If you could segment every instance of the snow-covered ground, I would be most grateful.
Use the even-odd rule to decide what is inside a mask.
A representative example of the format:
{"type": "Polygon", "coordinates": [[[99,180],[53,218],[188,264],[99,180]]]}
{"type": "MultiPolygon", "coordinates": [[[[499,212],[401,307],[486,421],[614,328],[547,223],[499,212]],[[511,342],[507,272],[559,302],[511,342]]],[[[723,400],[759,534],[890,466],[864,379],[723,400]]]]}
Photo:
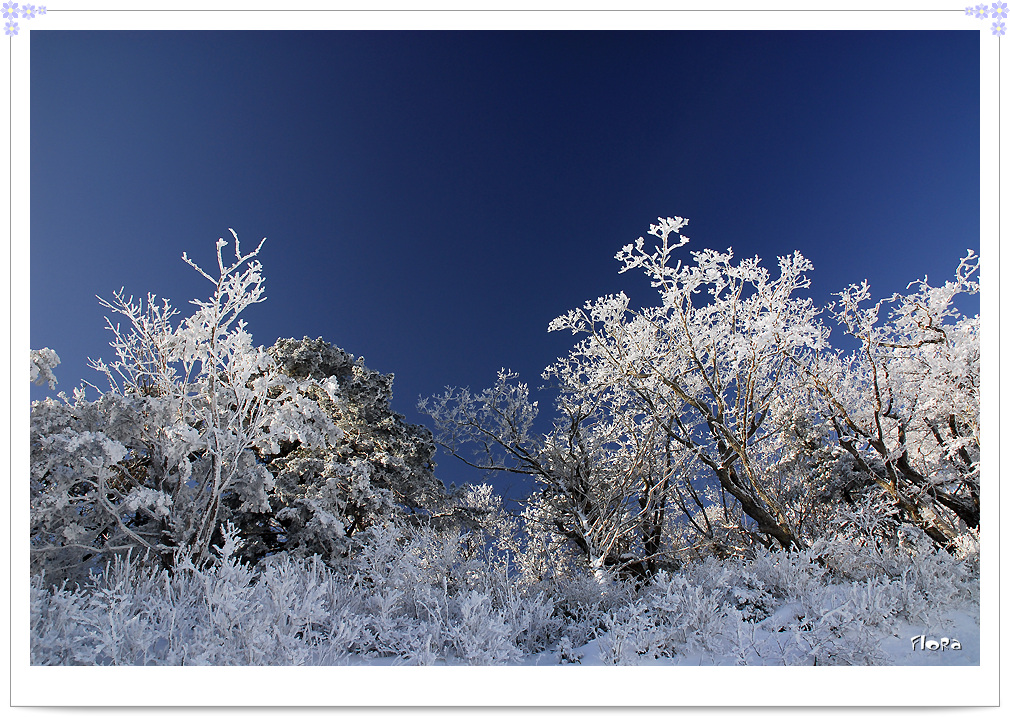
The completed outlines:
{"type": "MultiPolygon", "coordinates": [[[[902,621],[894,626],[894,637],[881,640],[880,649],[886,656],[886,664],[898,666],[945,666],[980,665],[979,640],[979,625],[976,617],[964,611],[955,611],[943,616],[937,623],[947,626],[927,636],[927,640],[950,636],[959,640],[960,650],[951,650],[948,644],[943,650],[921,649],[917,644],[913,651],[911,637],[923,635],[923,628],[914,626],[902,621]]],[[[745,664],[752,666],[771,666],[784,664],[778,658],[788,647],[787,643],[793,636],[777,632],[775,626],[781,618],[792,619],[795,613],[795,604],[783,607],[765,621],[755,626],[752,649],[745,664]]],[[[590,666],[608,664],[603,660],[605,636],[592,640],[574,651],[579,662],[561,661],[561,651],[556,648],[528,658],[522,663],[529,665],[579,665],[590,666]]],[[[729,654],[729,645],[724,653],[693,651],[670,658],[655,658],[641,664],[696,666],[725,665],[739,665],[734,655],[729,654]]],[[[812,657],[807,664],[814,665],[812,657]]]]}
{"type": "MultiPolygon", "coordinates": [[[[881,636],[880,649],[884,656],[879,665],[908,666],[978,666],[980,662],[978,616],[958,609],[936,619],[937,628],[927,634],[922,626],[914,626],[905,621],[895,622],[892,636],[881,636]],[[950,642],[934,649],[923,649],[917,639],[913,650],[912,638],[924,635],[927,641],[957,640],[959,649],[951,649],[950,642]]],[[[780,625],[796,618],[796,603],[782,607],[764,621],[754,626],[752,645],[745,663],[738,662],[729,640],[725,641],[725,652],[690,651],[673,657],[643,658],[639,665],[694,666],[724,665],[729,666],[776,666],[784,664],[781,657],[789,649],[793,634],[778,632],[780,625]]],[[[530,666],[601,666],[609,664],[605,659],[608,636],[604,635],[575,648],[563,649],[556,645],[549,649],[510,664],[530,666]]],[[[399,656],[348,660],[345,664],[356,665],[391,666],[405,663],[399,656]]],[[[455,661],[439,660],[432,664],[461,664],[455,661]]],[[[812,666],[815,661],[811,658],[805,663],[812,666]]]]}
{"type": "Polygon", "coordinates": [[[577,575],[525,583],[491,555],[464,558],[455,543],[448,544],[436,532],[390,533],[338,570],[317,559],[295,559],[283,554],[252,568],[225,551],[216,565],[200,568],[185,560],[171,572],[135,561],[111,563],[94,584],[79,589],[45,585],[41,575],[32,580],[31,664],[128,665],[387,665],[397,664],[546,665],[979,665],[979,588],[977,542],[958,555],[935,550],[921,532],[911,531],[894,551],[881,551],[878,546],[835,540],[806,551],[755,551],[748,559],[699,559],[641,584],[577,575]]]}

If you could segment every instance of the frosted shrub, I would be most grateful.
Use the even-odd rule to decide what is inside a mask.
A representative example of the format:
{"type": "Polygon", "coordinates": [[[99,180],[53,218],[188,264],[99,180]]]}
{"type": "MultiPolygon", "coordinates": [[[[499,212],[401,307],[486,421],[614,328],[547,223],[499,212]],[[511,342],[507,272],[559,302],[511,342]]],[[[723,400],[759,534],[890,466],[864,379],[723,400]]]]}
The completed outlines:
{"type": "Polygon", "coordinates": [[[910,622],[921,622],[933,626],[935,620],[934,616],[947,610],[973,606],[977,610],[979,595],[979,579],[976,562],[963,560],[943,550],[933,550],[926,535],[915,526],[903,526],[902,557],[900,583],[902,587],[902,611],[910,622]]]}
{"type": "Polygon", "coordinates": [[[965,531],[959,536],[952,546],[953,552],[952,554],[962,562],[965,569],[971,574],[977,576],[980,568],[980,538],[979,529],[965,531]]]}
{"type": "MultiPolygon", "coordinates": [[[[34,571],[46,569],[52,580],[62,574],[78,580],[87,574],[88,558],[147,552],[169,565],[176,550],[192,551],[195,561],[211,560],[211,547],[230,511],[268,512],[267,494],[274,480],[254,452],[277,453],[283,440],[324,446],[338,438],[337,430],[282,372],[264,349],[254,347],[240,313],[264,299],[261,266],[255,259],[261,247],[243,256],[235,236],[235,261],[229,264],[221,250],[229,243],[222,239],[216,243],[218,274],[215,278],[183,255],[183,259],[215,286],[207,300],[195,300],[196,312],[175,325],[176,310],[166,300],[136,300],[117,290],[112,301],[101,300],[102,306],[126,320],[126,327],[107,319],[116,360],[90,362],[106,378],[109,387],[97,402],[86,401],[83,388],[64,406],[48,400],[32,404],[32,543],[34,571]]],[[[33,353],[33,377],[38,361],[33,353]]]]}
{"type": "MultiPolygon", "coordinates": [[[[82,664],[78,650],[80,643],[79,637],[80,617],[86,607],[88,595],[56,586],[47,590],[44,584],[44,575],[33,576],[30,584],[31,664],[82,664]]],[[[83,664],[89,664],[85,658],[83,664]]]]}
{"type": "Polygon", "coordinates": [[[236,559],[242,544],[235,530],[227,527],[214,561],[201,567],[183,555],[171,572],[134,556],[116,557],[84,587],[46,586],[41,574],[32,581],[31,644],[32,664],[237,665],[342,664],[383,659],[412,664],[503,664],[556,648],[561,662],[584,658],[594,638],[603,662],[622,665],[647,662],[802,665],[887,664],[887,651],[881,646],[905,624],[940,628],[942,616],[958,610],[978,614],[978,581],[969,564],[940,550],[920,531],[902,528],[900,550],[875,567],[869,546],[862,546],[870,575],[856,580],[829,566],[858,555],[758,549],[750,559],[700,559],[636,589],[619,580],[601,583],[594,575],[553,583],[553,592],[525,592],[501,557],[476,547],[467,534],[394,522],[373,528],[359,551],[336,570],[315,557],[306,559],[278,553],[252,567],[236,559]]]}
{"type": "Polygon", "coordinates": [[[691,584],[684,577],[661,574],[644,598],[620,609],[607,618],[607,634],[601,640],[601,652],[604,661],[612,664],[633,663],[664,657],[673,657],[685,651],[711,651],[715,646],[712,640],[722,632],[727,619],[728,606],[718,593],[713,592],[698,584],[691,584]]]}
{"type": "Polygon", "coordinates": [[[576,574],[566,578],[558,577],[542,584],[554,596],[556,613],[561,620],[560,630],[562,635],[570,641],[577,648],[608,631],[608,621],[612,613],[631,603],[635,598],[635,585],[620,581],[611,575],[602,580],[596,575],[576,574]]]}
{"type": "MultiPolygon", "coordinates": [[[[191,553],[196,564],[212,560],[226,522],[235,524],[243,538],[237,557],[250,564],[279,551],[337,561],[351,550],[354,535],[392,515],[431,511],[445,502],[444,489],[433,473],[434,442],[428,429],[408,424],[390,408],[393,377],[368,369],[362,361],[320,339],[280,339],[270,349],[254,345],[241,314],[266,298],[259,249],[243,254],[234,235],[234,261],[226,259],[224,238],[216,243],[217,273],[213,276],[183,254],[183,259],[214,286],[208,299],[193,301],[195,312],[183,319],[166,299],[134,299],[121,289],[101,305],[124,321],[106,319],[116,359],[90,361],[109,386],[95,401],[85,398],[87,383],[70,399],[35,401],[31,407],[31,542],[33,575],[44,571],[50,583],[67,579],[79,583],[115,555],[147,556],[170,568],[177,553],[191,553]]],[[[52,369],[60,360],[50,348],[31,353],[31,380],[55,385],[52,369]]]]}
{"type": "Polygon", "coordinates": [[[935,548],[935,543],[914,526],[903,526],[899,548],[888,555],[865,544],[855,551],[839,540],[817,545],[817,549],[790,552],[755,549],[752,559],[707,559],[690,563],[675,575],[660,574],[635,600],[604,615],[605,631],[599,641],[602,661],[615,664],[635,664],[665,658],[676,662],[689,661],[720,664],[853,665],[889,664],[883,641],[893,639],[899,626],[908,623],[926,628],[939,627],[939,617],[956,610],[978,613],[977,577],[966,562],[935,548]],[[850,561],[862,560],[863,578],[853,578],[850,561]]]}
{"type": "Polygon", "coordinates": [[[402,523],[393,523],[371,529],[368,540],[344,570],[369,597],[364,603],[366,623],[375,641],[366,648],[411,662],[427,662],[435,656],[445,660],[484,664],[518,659],[521,655],[545,648],[559,631],[552,599],[542,592],[528,595],[517,589],[506,560],[487,551],[472,535],[456,530],[439,532],[428,526],[408,526],[402,523]],[[400,639],[404,631],[411,634],[405,642],[400,639]]]}
{"type": "Polygon", "coordinates": [[[215,565],[200,569],[184,557],[173,573],[136,559],[117,557],[86,587],[71,591],[63,587],[43,588],[41,576],[32,583],[32,664],[167,665],[236,665],[307,664],[313,651],[330,638],[329,622],[333,621],[330,576],[318,560],[296,564],[286,557],[258,572],[234,559],[235,533],[231,531],[215,565]]]}
{"type": "Polygon", "coordinates": [[[901,615],[912,622],[928,621],[928,615],[978,601],[978,530],[965,531],[952,546],[953,553],[937,548],[935,542],[918,526],[899,523],[892,512],[875,509],[875,503],[867,499],[851,510],[841,514],[835,524],[837,532],[832,538],[819,541],[812,550],[827,567],[832,578],[839,581],[862,581],[878,579],[901,585],[901,615]]]}
{"type": "Polygon", "coordinates": [[[472,591],[456,602],[456,619],[452,620],[448,631],[449,639],[456,656],[463,661],[474,664],[492,664],[496,662],[506,662],[520,657],[521,653],[511,637],[509,626],[505,624],[502,614],[493,606],[489,595],[472,591]]]}
{"type": "Polygon", "coordinates": [[[72,590],[57,585],[45,590],[41,575],[32,580],[32,664],[153,665],[294,665],[336,661],[355,639],[348,635],[348,616],[335,604],[332,577],[318,561],[295,562],[285,557],[260,572],[243,565],[226,553],[214,567],[199,568],[184,558],[174,574],[148,563],[117,557],[90,585],[72,590]]]}
{"type": "Polygon", "coordinates": [[[811,551],[799,551],[793,552],[757,550],[753,558],[746,563],[746,570],[762,585],[768,586],[771,596],[779,600],[791,600],[815,592],[825,581],[825,569],[817,562],[816,557],[811,551]]]}

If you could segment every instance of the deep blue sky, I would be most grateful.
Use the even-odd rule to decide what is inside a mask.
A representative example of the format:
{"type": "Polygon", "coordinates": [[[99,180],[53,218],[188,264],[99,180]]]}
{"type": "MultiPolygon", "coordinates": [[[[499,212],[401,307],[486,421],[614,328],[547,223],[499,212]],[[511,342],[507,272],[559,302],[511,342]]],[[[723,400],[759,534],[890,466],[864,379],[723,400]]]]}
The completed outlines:
{"type": "MultiPolygon", "coordinates": [[[[268,300],[246,315],[256,343],[268,345],[281,336],[322,336],[382,371],[395,373],[394,408],[417,423],[416,400],[449,385],[488,386],[501,366],[514,368],[536,386],[542,369],[571,345],[573,336],[546,333],[549,320],[589,299],[622,289],[641,302],[652,300],[646,281],[619,273],[613,255],[660,215],[689,217],[690,249],[733,247],[739,257],[759,254],[774,267],[774,256],[800,250],[815,263],[812,293],[821,302],[850,282],[868,278],[878,297],[926,274],[943,281],[968,247],[979,249],[979,32],[76,32],[33,30],[31,48],[31,346],[54,348],[64,360],[57,373],[67,393],[83,379],[96,380],[84,359],[111,354],[96,294],[109,298],[117,288],[169,297],[181,310],[208,285],[178,258],[185,251],[209,269],[215,240],[233,227],[250,250],[261,236],[268,300]]],[[[480,477],[443,454],[437,473],[447,484],[480,477]]]]}

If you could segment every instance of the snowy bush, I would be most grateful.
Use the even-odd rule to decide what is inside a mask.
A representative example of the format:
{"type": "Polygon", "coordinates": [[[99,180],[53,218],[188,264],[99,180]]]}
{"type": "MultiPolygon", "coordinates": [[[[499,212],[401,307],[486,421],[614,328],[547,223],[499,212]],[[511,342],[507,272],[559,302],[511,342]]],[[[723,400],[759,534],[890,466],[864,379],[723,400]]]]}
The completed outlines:
{"type": "Polygon", "coordinates": [[[691,563],[676,575],[661,574],[635,601],[607,615],[607,633],[598,641],[603,662],[633,665],[667,657],[680,664],[687,660],[705,664],[856,665],[888,664],[891,658],[882,643],[893,639],[902,625],[915,625],[928,629],[943,628],[943,616],[959,611],[978,614],[978,581],[968,565],[935,546],[920,530],[906,525],[907,538],[893,554],[876,553],[865,547],[855,551],[839,540],[802,551],[787,552],[758,549],[752,559],[708,559],[691,563]],[[857,564],[862,565],[859,578],[852,572],[857,564]]]}
{"type": "Polygon", "coordinates": [[[116,557],[84,587],[47,586],[40,575],[32,581],[32,664],[286,665],[333,664],[387,658],[418,664],[444,663],[491,664],[513,661],[548,648],[560,629],[549,596],[521,596],[505,574],[488,569],[488,562],[471,563],[439,542],[437,559],[424,564],[435,537],[430,531],[385,527],[346,570],[333,570],[318,559],[278,554],[252,567],[235,558],[242,542],[234,528],[225,528],[225,541],[212,565],[198,566],[184,555],[171,571],[130,556],[116,557]]]}
{"type": "MultiPolygon", "coordinates": [[[[31,412],[31,541],[33,574],[45,571],[48,581],[85,581],[88,572],[118,554],[148,555],[170,568],[181,550],[199,564],[210,559],[222,540],[221,526],[231,521],[243,538],[239,557],[251,563],[280,550],[335,561],[348,553],[354,534],[397,513],[424,513],[444,502],[443,488],[433,474],[434,441],[426,428],[406,424],[389,406],[393,377],[366,368],[362,361],[319,339],[282,339],[269,349],[254,346],[240,314],[265,298],[258,249],[244,255],[235,236],[235,260],[228,264],[222,252],[228,242],[217,242],[218,276],[211,276],[183,254],[183,259],[214,286],[210,299],[194,301],[196,312],[180,322],[168,300],[135,300],[120,291],[102,305],[127,320],[125,327],[108,319],[116,360],[91,362],[107,379],[108,387],[96,400],[87,400],[84,386],[69,399],[34,401],[31,412]]],[[[32,380],[53,380],[50,368],[59,362],[54,352],[47,349],[32,352],[32,380]]]]}
{"type": "Polygon", "coordinates": [[[56,585],[47,590],[40,575],[32,580],[32,664],[175,665],[306,664],[316,647],[329,636],[319,630],[330,621],[330,592],[321,563],[315,560],[295,566],[290,560],[272,564],[259,572],[235,560],[236,533],[226,531],[226,541],[214,565],[200,568],[184,557],[173,572],[129,556],[117,556],[88,586],[74,590],[56,585]]]}
{"type": "Polygon", "coordinates": [[[675,573],[662,572],[637,591],[622,580],[601,583],[590,575],[523,591],[504,557],[490,552],[464,532],[398,521],[371,528],[352,558],[333,569],[317,557],[299,558],[280,552],[252,566],[237,560],[242,545],[236,529],[227,527],[213,562],[201,567],[183,555],[171,571],[136,557],[116,557],[85,586],[50,586],[38,575],[32,581],[32,664],[354,664],[375,662],[417,664],[485,664],[601,662],[605,664],[889,664],[895,650],[887,648],[906,625],[927,631],[945,628],[947,616],[961,612],[978,617],[978,577],[965,562],[940,550],[920,531],[909,529],[898,550],[883,560],[832,541],[804,551],[756,550],[751,558],[694,560],[675,573]],[[845,572],[861,561],[869,567],[861,579],[845,572]]]}

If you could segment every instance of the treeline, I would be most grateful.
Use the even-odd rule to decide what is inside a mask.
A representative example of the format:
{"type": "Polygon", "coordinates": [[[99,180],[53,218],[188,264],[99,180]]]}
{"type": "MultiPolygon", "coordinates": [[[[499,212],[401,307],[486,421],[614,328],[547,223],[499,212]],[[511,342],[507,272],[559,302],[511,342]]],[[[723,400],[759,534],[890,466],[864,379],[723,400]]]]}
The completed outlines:
{"type": "MultiPolygon", "coordinates": [[[[843,544],[886,560],[941,553],[956,561],[977,553],[979,522],[979,317],[960,314],[959,297],[978,293],[977,257],[969,251],[943,286],[913,281],[906,293],[873,300],[865,282],[847,287],[824,309],[802,296],[812,265],[798,252],[780,258],[774,273],[754,259],[704,249],[676,262],[687,220],[677,217],[652,225],[653,247],[640,238],[616,254],[622,271],[642,270],[658,293],[656,304],[637,308],[624,293],[593,300],[552,322],[549,329],[572,331],[578,342],[542,374],[553,389],[553,428],[537,431],[539,405],[519,375],[503,370],[488,390],[449,389],[420,403],[436,430],[409,424],[390,408],[392,379],[321,339],[282,339],[269,348],[255,345],[240,314],[265,296],[259,249],[243,255],[236,235],[232,260],[219,239],[214,274],[183,258],[214,287],[185,319],[166,301],[115,294],[107,307],[115,360],[91,362],[107,385],[84,384],[69,396],[33,402],[31,409],[31,565],[37,600],[94,583],[111,562],[173,577],[243,569],[253,576],[289,561],[336,571],[358,589],[392,588],[389,580],[359,572],[375,550],[402,551],[419,576],[436,564],[455,581],[454,604],[446,581],[441,600],[427,600],[441,624],[530,602],[550,621],[583,625],[570,634],[556,626],[535,637],[529,624],[508,638],[503,660],[565,640],[583,643],[638,594],[711,562],[803,555],[824,574],[852,580],[852,565],[832,558],[843,544]],[[529,475],[536,485],[521,514],[508,514],[486,486],[446,490],[433,471],[436,442],[474,467],[529,475]],[[846,352],[830,346],[830,327],[851,337],[857,348],[846,352]]],[[[32,380],[55,387],[56,352],[32,351],[32,380]]],[[[462,644],[451,634],[425,629],[419,633],[443,646],[462,644]]],[[[291,634],[311,635],[309,622],[291,634]]]]}

